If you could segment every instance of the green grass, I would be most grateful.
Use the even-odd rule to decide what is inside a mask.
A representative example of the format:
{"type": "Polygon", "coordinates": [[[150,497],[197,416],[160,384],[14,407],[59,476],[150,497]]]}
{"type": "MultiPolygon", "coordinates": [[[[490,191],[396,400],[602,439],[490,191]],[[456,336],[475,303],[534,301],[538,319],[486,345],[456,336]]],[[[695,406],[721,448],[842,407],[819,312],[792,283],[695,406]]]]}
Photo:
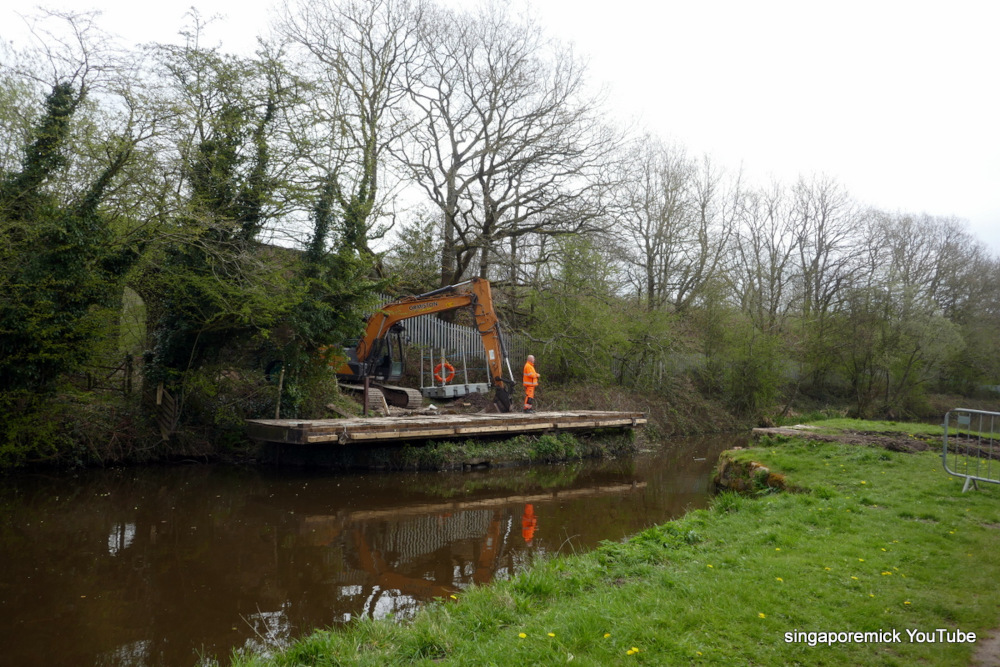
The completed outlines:
{"type": "Polygon", "coordinates": [[[810,422],[796,422],[800,423],[808,423],[819,428],[817,432],[824,433],[837,433],[848,430],[870,433],[880,433],[893,434],[897,433],[913,435],[940,436],[943,432],[943,428],[938,424],[930,424],[914,422],[873,421],[845,418],[833,418],[810,422]]]}
{"type": "Polygon", "coordinates": [[[591,553],[546,561],[509,581],[495,583],[429,606],[410,623],[362,620],[343,628],[318,632],[274,657],[235,657],[235,665],[382,665],[405,664],[495,665],[613,664],[888,665],[968,665],[974,644],[910,643],[905,630],[959,629],[982,636],[1000,624],[995,592],[1000,571],[1000,489],[993,485],[963,495],[962,481],[943,472],[937,453],[904,454],[871,448],[793,439],[728,454],[736,459],[759,461],[808,492],[767,494],[755,499],[723,493],[709,510],[693,511],[681,519],[650,529],[623,543],[606,543],[591,553]],[[900,631],[902,643],[840,643],[832,646],[785,642],[786,631],[847,632],[900,631]]]}

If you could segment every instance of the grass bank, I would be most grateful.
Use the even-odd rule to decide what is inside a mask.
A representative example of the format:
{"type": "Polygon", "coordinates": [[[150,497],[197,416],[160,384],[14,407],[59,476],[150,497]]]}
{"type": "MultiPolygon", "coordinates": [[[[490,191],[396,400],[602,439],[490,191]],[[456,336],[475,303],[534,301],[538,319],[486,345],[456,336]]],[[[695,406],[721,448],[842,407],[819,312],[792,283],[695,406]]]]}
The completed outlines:
{"type": "MultiPolygon", "coordinates": [[[[977,643],[911,641],[909,631],[935,634],[938,628],[983,636],[1000,623],[994,585],[1000,575],[1000,489],[991,486],[962,495],[962,482],[943,473],[936,451],[900,452],[854,444],[810,441],[797,437],[767,439],[762,446],[727,454],[736,461],[759,461],[802,490],[796,493],[763,492],[756,498],[723,493],[709,510],[693,511],[681,519],[650,529],[623,543],[607,543],[593,552],[541,562],[511,580],[467,591],[428,607],[409,623],[363,620],[341,628],[320,631],[272,657],[235,657],[235,665],[439,664],[472,665],[573,664],[743,664],[908,665],[918,661],[938,665],[968,665],[977,643]],[[876,632],[882,641],[826,643],[813,634],[788,643],[786,632],[876,632]]],[[[907,433],[931,437],[934,427],[910,425],[907,433]]]]}

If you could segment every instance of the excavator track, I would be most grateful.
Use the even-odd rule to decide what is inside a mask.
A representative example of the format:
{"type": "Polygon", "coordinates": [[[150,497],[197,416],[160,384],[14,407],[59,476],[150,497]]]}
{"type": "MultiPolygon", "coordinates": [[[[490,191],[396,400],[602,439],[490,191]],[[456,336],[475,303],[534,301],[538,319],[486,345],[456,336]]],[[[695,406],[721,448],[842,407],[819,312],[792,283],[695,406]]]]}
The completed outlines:
{"type": "MultiPolygon", "coordinates": [[[[368,391],[368,413],[383,416],[389,416],[389,411],[387,402],[383,393],[380,389],[372,385],[368,391]]],[[[339,386],[342,391],[349,392],[354,395],[359,402],[363,402],[364,392],[364,386],[350,384],[340,383],[339,386]]]]}
{"type": "Polygon", "coordinates": [[[378,384],[377,386],[382,392],[388,404],[397,407],[409,409],[418,409],[422,407],[423,397],[419,390],[405,387],[392,385],[378,384]]]}

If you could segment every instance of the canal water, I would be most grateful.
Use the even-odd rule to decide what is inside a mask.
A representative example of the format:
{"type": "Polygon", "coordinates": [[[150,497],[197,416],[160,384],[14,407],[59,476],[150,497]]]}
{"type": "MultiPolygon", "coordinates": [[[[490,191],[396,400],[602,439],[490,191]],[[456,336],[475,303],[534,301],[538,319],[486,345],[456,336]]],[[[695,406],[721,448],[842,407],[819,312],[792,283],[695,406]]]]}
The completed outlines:
{"type": "Polygon", "coordinates": [[[316,628],[339,624],[359,616],[406,618],[427,601],[519,572],[536,557],[590,549],[603,540],[618,540],[708,503],[712,469],[721,450],[740,444],[734,436],[671,440],[660,449],[626,459],[480,471],[347,473],[201,465],[20,476],[0,480],[0,665],[179,666],[217,660],[225,666],[233,649],[269,650],[316,628]]]}

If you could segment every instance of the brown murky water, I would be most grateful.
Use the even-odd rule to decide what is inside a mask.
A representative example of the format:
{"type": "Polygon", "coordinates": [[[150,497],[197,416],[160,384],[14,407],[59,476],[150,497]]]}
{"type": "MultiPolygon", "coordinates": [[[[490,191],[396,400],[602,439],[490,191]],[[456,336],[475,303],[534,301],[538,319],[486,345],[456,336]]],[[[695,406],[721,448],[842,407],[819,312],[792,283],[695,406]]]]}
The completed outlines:
{"type": "Polygon", "coordinates": [[[471,472],[346,474],[205,466],[88,472],[75,475],[16,477],[0,481],[0,665],[195,665],[207,658],[226,663],[233,648],[267,649],[313,630],[362,615],[406,617],[425,601],[520,571],[534,556],[589,548],[604,540],[619,539],[708,503],[711,470],[720,451],[737,443],[732,436],[670,441],[659,451],[624,460],[471,472]]]}

